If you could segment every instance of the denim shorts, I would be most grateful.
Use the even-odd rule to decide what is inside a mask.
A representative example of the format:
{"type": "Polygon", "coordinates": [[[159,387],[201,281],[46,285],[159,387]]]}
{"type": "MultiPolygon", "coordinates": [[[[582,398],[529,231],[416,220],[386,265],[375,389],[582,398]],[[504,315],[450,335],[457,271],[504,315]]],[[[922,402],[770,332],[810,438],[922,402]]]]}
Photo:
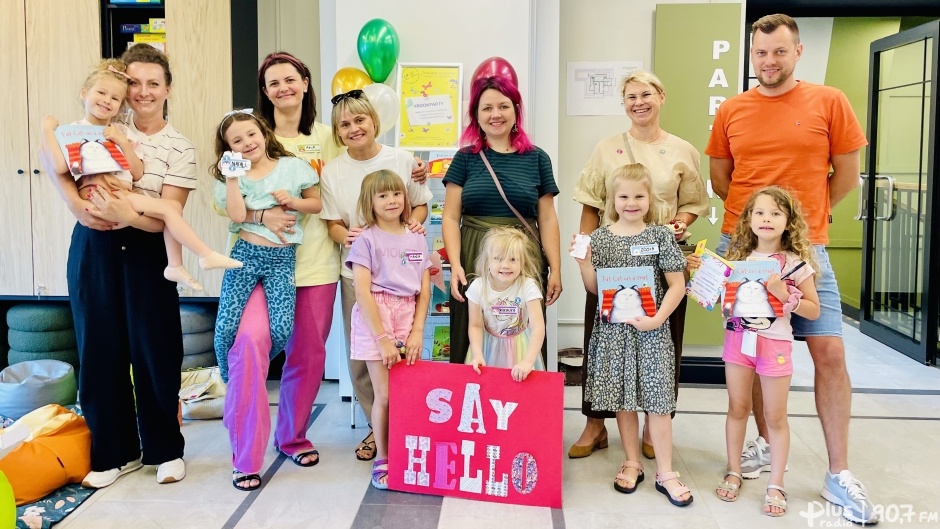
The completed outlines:
{"type": "MultiPolygon", "coordinates": [[[[809,336],[842,336],[842,322],[841,299],[835,275],[828,254],[824,245],[814,245],[816,262],[819,268],[816,272],[817,276],[816,287],[820,304],[820,317],[815,320],[808,320],[795,314],[791,315],[791,321],[794,337],[800,339],[809,336]]],[[[724,256],[730,244],[730,236],[722,232],[716,251],[719,255],[724,256]]]]}

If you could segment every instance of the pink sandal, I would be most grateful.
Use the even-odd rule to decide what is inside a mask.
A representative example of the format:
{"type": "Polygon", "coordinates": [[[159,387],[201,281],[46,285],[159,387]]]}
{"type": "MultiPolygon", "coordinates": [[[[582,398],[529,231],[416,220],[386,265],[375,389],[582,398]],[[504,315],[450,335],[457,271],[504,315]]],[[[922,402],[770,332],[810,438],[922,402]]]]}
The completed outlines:
{"type": "Polygon", "coordinates": [[[690,493],[690,490],[682,482],[678,480],[679,472],[667,472],[661,474],[657,472],[655,486],[656,490],[667,496],[667,497],[672,504],[679,507],[685,507],[692,503],[693,499],[691,493],[687,500],[681,500],[677,498],[686,493],[690,493]],[[681,486],[675,489],[676,497],[666,489],[663,483],[670,480],[674,480],[681,486]]]}
{"type": "Polygon", "coordinates": [[[382,484],[379,480],[384,477],[387,479],[388,473],[388,459],[377,459],[373,461],[371,484],[375,488],[381,490],[387,490],[388,486],[387,482],[382,484]]]}

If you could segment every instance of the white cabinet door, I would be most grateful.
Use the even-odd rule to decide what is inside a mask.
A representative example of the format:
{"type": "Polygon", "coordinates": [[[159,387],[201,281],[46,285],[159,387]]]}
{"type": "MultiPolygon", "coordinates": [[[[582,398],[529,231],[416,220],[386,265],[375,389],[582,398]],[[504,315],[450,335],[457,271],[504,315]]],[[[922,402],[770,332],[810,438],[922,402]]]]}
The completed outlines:
{"type": "MultiPolygon", "coordinates": [[[[98,0],[25,0],[26,29],[26,95],[29,113],[30,167],[41,170],[37,155],[40,136],[39,125],[43,116],[50,114],[65,124],[82,118],[84,113],[79,97],[80,88],[87,76],[100,60],[101,48],[99,5],[98,0]]],[[[23,199],[23,208],[31,202],[32,216],[32,253],[34,272],[34,293],[46,296],[67,296],[66,265],[71,233],[76,221],[45,172],[40,170],[39,174],[30,173],[31,185],[29,200],[23,199]]],[[[22,101],[23,93],[15,94],[22,101]]]]}
{"type": "MultiPolygon", "coordinates": [[[[166,4],[166,17],[168,22],[167,45],[173,71],[173,88],[169,100],[169,122],[196,146],[198,183],[196,191],[191,194],[184,211],[184,217],[209,246],[222,253],[228,253],[228,218],[216,214],[211,207],[212,191],[215,181],[208,173],[208,168],[218,162],[214,150],[214,134],[223,114],[232,109],[231,20],[230,3],[213,0],[177,0],[166,4]]],[[[199,268],[197,258],[190,252],[184,250],[184,265],[205,287],[204,293],[184,292],[184,295],[219,296],[223,273],[219,270],[204,271],[199,268]]]]}
{"type": "Polygon", "coordinates": [[[29,295],[33,293],[33,264],[31,248],[31,228],[30,185],[32,170],[30,163],[30,131],[38,129],[38,121],[34,124],[29,119],[25,99],[27,94],[25,28],[25,10],[23,0],[8,0],[0,4],[0,79],[3,79],[4,89],[0,91],[0,108],[3,114],[0,148],[0,185],[4,191],[0,195],[0,295],[29,295]]]}

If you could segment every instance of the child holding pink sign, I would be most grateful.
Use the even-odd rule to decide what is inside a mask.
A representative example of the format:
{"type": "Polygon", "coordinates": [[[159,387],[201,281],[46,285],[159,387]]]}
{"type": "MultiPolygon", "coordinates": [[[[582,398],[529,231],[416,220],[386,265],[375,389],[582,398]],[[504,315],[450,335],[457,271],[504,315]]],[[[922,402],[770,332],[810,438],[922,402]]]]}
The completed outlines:
{"type": "Polygon", "coordinates": [[[352,269],[356,301],[351,313],[350,358],[366,362],[375,396],[371,416],[377,455],[373,465],[371,483],[377,489],[388,489],[388,430],[389,370],[399,361],[402,349],[408,365],[414,364],[419,359],[423,346],[423,332],[430,299],[430,262],[426,240],[423,235],[410,231],[407,226],[412,214],[404,182],[400,176],[389,170],[380,170],[365,176],[358,202],[358,212],[366,226],[351,246],[344,265],[352,269]]]}
{"type": "Polygon", "coordinates": [[[540,352],[545,335],[545,325],[541,309],[542,294],[538,281],[539,274],[537,249],[523,230],[506,227],[496,227],[488,231],[483,240],[481,252],[476,261],[476,276],[465,293],[469,304],[469,330],[470,352],[466,361],[480,374],[480,366],[493,366],[511,369],[511,377],[518,382],[522,381],[534,370],[545,370],[540,352]]]}

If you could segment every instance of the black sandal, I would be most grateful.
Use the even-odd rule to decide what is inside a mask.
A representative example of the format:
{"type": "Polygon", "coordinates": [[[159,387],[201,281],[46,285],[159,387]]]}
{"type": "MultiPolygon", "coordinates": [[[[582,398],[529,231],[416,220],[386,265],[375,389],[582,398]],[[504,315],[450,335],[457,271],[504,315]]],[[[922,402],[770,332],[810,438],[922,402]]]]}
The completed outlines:
{"type": "Polygon", "coordinates": [[[243,474],[241,476],[233,478],[233,486],[240,491],[252,491],[261,487],[261,477],[257,474],[244,474],[236,469],[237,470],[233,470],[233,474],[243,474]],[[258,485],[243,487],[239,485],[243,483],[254,481],[254,480],[258,481],[258,485]]]}
{"type": "Polygon", "coordinates": [[[368,461],[373,460],[376,456],[376,446],[374,438],[374,432],[370,430],[369,434],[363,439],[355,450],[357,459],[361,461],[368,461]],[[368,441],[371,437],[372,441],[368,441]]]}
{"type": "Polygon", "coordinates": [[[297,465],[303,467],[311,467],[317,465],[319,462],[319,454],[318,450],[314,449],[309,451],[301,452],[287,456],[297,465]],[[310,462],[309,458],[307,463],[303,463],[303,459],[312,457],[313,456],[317,457],[310,462]]]}

